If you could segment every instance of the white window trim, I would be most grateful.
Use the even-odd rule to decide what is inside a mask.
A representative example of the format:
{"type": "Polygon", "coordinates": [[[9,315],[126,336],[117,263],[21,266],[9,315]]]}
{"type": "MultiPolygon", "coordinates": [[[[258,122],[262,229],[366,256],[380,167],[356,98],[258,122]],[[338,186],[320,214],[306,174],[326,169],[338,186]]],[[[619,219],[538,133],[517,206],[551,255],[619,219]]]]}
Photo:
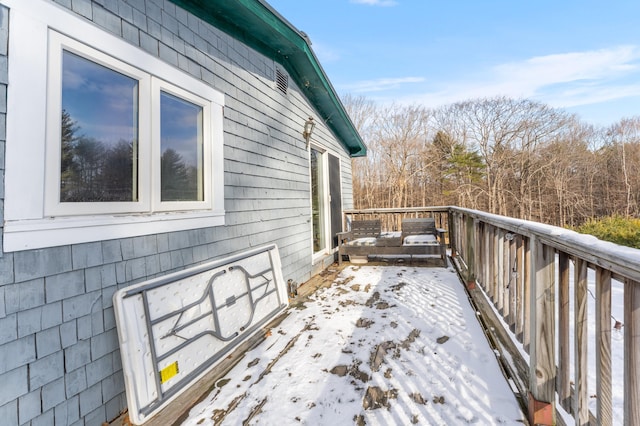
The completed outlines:
{"type": "Polygon", "coordinates": [[[209,86],[134,46],[75,16],[69,11],[49,1],[37,0],[2,0],[10,8],[9,67],[9,81],[7,97],[7,126],[3,249],[7,252],[143,235],[224,225],[223,118],[224,95],[209,86]],[[211,205],[200,210],[184,211],[121,213],[61,217],[45,215],[47,170],[50,162],[58,161],[46,146],[47,129],[48,45],[51,30],[64,34],[122,62],[166,81],[170,81],[189,93],[197,93],[211,102],[211,152],[207,154],[211,159],[210,176],[206,177],[210,186],[211,205]]]}

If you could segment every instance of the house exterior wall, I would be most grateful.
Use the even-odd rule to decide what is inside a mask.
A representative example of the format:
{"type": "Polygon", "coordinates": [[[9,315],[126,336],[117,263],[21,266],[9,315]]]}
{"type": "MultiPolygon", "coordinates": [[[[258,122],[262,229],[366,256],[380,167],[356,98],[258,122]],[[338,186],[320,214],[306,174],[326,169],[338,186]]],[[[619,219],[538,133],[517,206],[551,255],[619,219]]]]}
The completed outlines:
{"type": "MultiPolygon", "coordinates": [[[[95,425],[115,418],[127,408],[112,300],[116,290],[142,281],[269,243],[278,244],[285,278],[303,282],[328,261],[321,259],[312,260],[309,159],[301,131],[306,118],[315,115],[312,107],[291,82],[287,96],[276,90],[274,79],[276,63],[169,2],[160,0],[56,0],[59,6],[197,78],[225,94],[224,123],[224,172],[225,226],[4,253],[0,257],[0,415],[3,424],[30,425],[95,425]]],[[[0,171],[5,172],[5,145],[18,142],[6,139],[6,120],[11,120],[11,111],[7,111],[8,65],[12,59],[8,48],[10,9],[0,4],[0,171]]],[[[343,208],[352,207],[351,166],[349,157],[329,129],[320,122],[316,127],[312,142],[341,158],[343,208]]],[[[0,188],[1,212],[5,209],[3,184],[0,188]]]]}

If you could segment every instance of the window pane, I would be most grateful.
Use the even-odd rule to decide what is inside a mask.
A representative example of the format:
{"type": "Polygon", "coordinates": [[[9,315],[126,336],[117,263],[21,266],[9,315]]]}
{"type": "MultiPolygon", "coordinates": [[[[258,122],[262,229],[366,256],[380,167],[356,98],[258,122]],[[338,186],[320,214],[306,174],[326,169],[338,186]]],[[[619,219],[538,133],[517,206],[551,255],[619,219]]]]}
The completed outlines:
{"type": "Polygon", "coordinates": [[[138,201],[137,183],[138,115],[138,81],[113,70],[64,50],[63,53],[61,140],[60,202],[89,202],[138,201]]]}
{"type": "Polygon", "coordinates": [[[203,201],[203,166],[202,107],[189,102],[165,92],[161,92],[161,201],[203,201]]]}

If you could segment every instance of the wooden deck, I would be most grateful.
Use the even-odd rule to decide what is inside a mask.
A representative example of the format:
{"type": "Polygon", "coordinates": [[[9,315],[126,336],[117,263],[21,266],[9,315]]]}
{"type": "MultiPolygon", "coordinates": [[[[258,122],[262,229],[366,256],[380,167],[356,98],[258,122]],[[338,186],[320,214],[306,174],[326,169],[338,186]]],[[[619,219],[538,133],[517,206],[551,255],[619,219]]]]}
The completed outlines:
{"type": "Polygon", "coordinates": [[[182,396],[150,421],[150,425],[266,424],[278,414],[282,424],[456,424],[470,422],[481,424],[514,424],[526,422],[516,398],[503,376],[493,350],[484,338],[474,310],[469,303],[464,287],[452,268],[423,268],[411,266],[385,266],[370,264],[362,267],[349,266],[344,270],[335,266],[301,286],[299,294],[288,311],[269,325],[266,331],[245,344],[187,394],[182,396]]]}

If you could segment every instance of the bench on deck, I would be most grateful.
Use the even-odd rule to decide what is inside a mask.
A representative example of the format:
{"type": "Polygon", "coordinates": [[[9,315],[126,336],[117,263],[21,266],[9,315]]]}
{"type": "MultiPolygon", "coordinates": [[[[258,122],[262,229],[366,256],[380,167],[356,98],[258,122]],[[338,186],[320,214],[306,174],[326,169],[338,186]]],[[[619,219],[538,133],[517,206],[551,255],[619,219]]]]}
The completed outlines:
{"type": "Polygon", "coordinates": [[[342,263],[342,256],[349,256],[351,261],[353,256],[364,258],[370,255],[410,255],[413,259],[413,255],[432,256],[439,256],[444,266],[446,266],[446,246],[444,240],[444,230],[436,228],[434,218],[411,218],[413,219],[402,219],[401,232],[392,232],[382,233],[380,220],[371,220],[353,221],[349,232],[338,233],[338,262],[342,263]]]}

